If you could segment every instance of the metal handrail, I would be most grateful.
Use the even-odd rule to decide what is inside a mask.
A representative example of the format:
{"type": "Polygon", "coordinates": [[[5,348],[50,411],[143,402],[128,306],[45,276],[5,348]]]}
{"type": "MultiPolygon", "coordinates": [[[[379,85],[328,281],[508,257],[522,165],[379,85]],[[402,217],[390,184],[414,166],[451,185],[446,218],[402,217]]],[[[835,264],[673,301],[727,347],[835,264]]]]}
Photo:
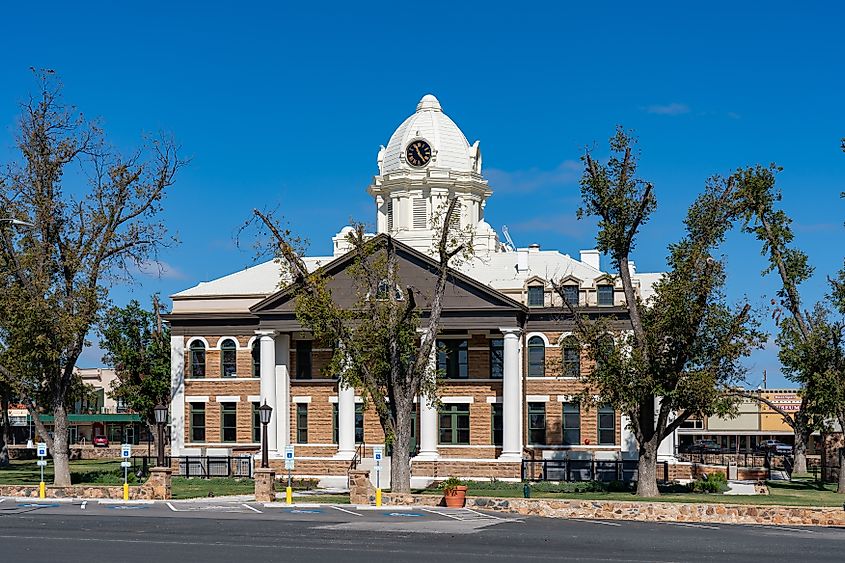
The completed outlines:
{"type": "Polygon", "coordinates": [[[349,467],[349,470],[355,470],[363,457],[364,453],[365,443],[361,442],[363,443],[358,444],[349,467]]]}

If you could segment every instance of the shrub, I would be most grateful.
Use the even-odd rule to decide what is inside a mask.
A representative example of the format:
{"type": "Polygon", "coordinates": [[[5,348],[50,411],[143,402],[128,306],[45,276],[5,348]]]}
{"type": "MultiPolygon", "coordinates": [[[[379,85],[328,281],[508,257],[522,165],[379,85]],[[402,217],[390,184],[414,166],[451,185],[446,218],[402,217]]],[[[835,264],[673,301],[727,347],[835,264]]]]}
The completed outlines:
{"type": "Polygon", "coordinates": [[[727,480],[724,474],[720,473],[714,473],[710,474],[705,474],[692,483],[692,491],[696,493],[722,493],[728,489],[727,480]]]}
{"type": "Polygon", "coordinates": [[[468,484],[455,477],[450,477],[437,486],[442,490],[445,495],[453,495],[458,486],[464,486],[468,484]]]}

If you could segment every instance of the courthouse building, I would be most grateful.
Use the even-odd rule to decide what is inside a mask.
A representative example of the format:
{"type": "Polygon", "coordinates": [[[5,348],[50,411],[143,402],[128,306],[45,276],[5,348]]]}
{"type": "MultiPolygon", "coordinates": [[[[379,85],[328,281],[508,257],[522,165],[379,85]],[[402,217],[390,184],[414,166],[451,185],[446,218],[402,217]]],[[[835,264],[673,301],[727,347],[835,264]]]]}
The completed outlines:
{"type": "MultiPolygon", "coordinates": [[[[427,479],[448,476],[518,478],[523,457],[547,458],[635,456],[636,448],[623,419],[610,407],[580,405],[576,398],[583,388],[577,377],[592,367],[572,336],[572,321],[564,320],[564,305],[552,288],[552,280],[564,283],[566,299],[589,316],[611,316],[619,329],[626,329],[627,319],[621,282],[602,269],[598,250],[581,251],[577,257],[534,245],[516,249],[485,221],[485,210],[494,189],[483,176],[480,143],[471,144],[433,96],[427,94],[377,153],[378,171],[366,191],[375,208],[376,237],[393,237],[398,243],[402,283],[411,283],[423,294],[432,289],[437,265],[431,256],[435,231],[432,216],[443,211],[448,197],[457,196],[460,228],[473,228],[475,255],[450,276],[444,300],[441,333],[432,359],[444,375],[437,406],[418,401],[413,433],[412,472],[415,478],[427,479]]],[[[345,476],[357,449],[367,456],[385,441],[373,406],[364,404],[355,389],[339,387],[336,376],[327,369],[332,352],[331,343],[318,342],[296,321],[293,292],[279,283],[283,272],[277,263],[269,261],[173,294],[172,325],[172,449],[174,455],[256,452],[261,444],[257,408],[264,401],[274,409],[269,431],[270,462],[279,470],[285,445],[295,445],[297,475],[314,477],[345,476]]],[[[325,268],[335,295],[349,295],[348,267],[352,261],[345,237],[351,227],[344,227],[333,238],[333,255],[304,257],[308,269],[325,268]]],[[[647,300],[659,274],[633,273],[639,296],[647,300]]]]}

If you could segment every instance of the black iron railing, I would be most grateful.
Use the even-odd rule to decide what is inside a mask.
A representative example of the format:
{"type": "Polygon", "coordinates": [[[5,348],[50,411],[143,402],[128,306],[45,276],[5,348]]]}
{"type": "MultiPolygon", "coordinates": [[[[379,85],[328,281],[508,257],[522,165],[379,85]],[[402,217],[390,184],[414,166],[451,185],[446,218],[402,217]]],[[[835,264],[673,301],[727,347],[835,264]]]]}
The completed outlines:
{"type": "MultiPolygon", "coordinates": [[[[540,460],[522,460],[521,477],[523,481],[562,481],[569,482],[592,481],[609,482],[614,481],[631,482],[638,481],[637,460],[598,460],[594,459],[576,460],[564,460],[542,459],[540,460]]],[[[665,482],[669,482],[669,462],[660,462],[658,466],[658,478],[665,482]]]]}
{"type": "MultiPolygon", "coordinates": [[[[253,457],[249,455],[241,455],[239,456],[182,456],[174,457],[166,456],[165,461],[166,466],[173,468],[173,475],[192,478],[209,478],[220,477],[253,478],[253,457]]],[[[156,456],[137,456],[132,458],[133,471],[148,474],[149,468],[156,465],[157,460],[156,456]]]]}

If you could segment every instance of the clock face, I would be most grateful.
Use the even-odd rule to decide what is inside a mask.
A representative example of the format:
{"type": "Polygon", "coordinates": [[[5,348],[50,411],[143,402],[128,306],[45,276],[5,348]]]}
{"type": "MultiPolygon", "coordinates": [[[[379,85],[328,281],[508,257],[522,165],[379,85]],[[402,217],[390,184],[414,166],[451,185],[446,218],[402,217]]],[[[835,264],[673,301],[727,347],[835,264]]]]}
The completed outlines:
{"type": "Polygon", "coordinates": [[[425,140],[416,140],[409,144],[406,149],[406,158],[411,165],[415,167],[423,167],[430,162],[432,153],[430,145],[425,140]]]}

